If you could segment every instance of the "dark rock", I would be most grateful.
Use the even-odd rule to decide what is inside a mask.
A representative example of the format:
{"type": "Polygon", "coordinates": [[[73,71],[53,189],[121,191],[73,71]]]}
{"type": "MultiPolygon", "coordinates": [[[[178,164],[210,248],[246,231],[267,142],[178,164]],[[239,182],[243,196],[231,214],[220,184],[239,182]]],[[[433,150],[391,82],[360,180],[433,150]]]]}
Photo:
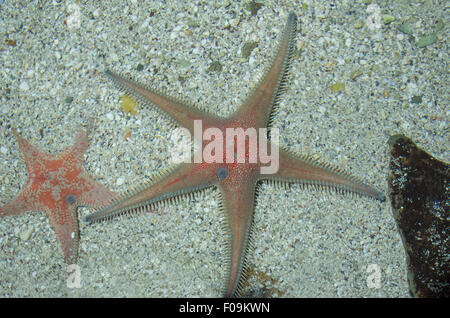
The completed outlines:
{"type": "Polygon", "coordinates": [[[390,195],[394,217],[397,223],[407,255],[408,277],[410,292],[413,297],[450,297],[450,199],[449,178],[450,172],[449,165],[436,159],[416,146],[410,139],[402,135],[397,135],[390,138],[391,155],[389,181],[390,195]]]}

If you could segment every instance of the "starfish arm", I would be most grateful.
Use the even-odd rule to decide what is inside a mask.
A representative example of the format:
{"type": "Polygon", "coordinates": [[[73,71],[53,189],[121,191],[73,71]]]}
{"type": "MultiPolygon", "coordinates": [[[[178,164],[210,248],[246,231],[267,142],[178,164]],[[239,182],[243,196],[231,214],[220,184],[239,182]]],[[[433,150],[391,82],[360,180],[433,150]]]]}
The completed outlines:
{"type": "Polygon", "coordinates": [[[16,197],[12,200],[4,205],[0,207],[0,217],[14,215],[20,215],[27,212],[31,211],[36,210],[36,206],[31,202],[28,200],[27,189],[26,191],[27,187],[26,185],[23,191],[16,197]]]}
{"type": "Polygon", "coordinates": [[[59,206],[54,210],[44,209],[49,219],[51,225],[56,234],[57,238],[61,245],[65,260],[67,264],[72,264],[77,263],[79,242],[79,230],[76,210],[77,208],[76,204],[70,204],[72,205],[59,206]]]}
{"type": "Polygon", "coordinates": [[[207,169],[202,170],[200,164],[181,164],[174,169],[159,174],[152,180],[148,184],[144,184],[134,191],[125,194],[114,198],[109,205],[86,217],[86,221],[93,222],[109,219],[122,214],[140,211],[149,211],[156,207],[160,204],[166,202],[170,202],[180,196],[211,186],[215,181],[213,176],[209,173],[207,169]]]}
{"type": "Polygon", "coordinates": [[[116,193],[112,191],[103,185],[96,181],[96,180],[85,173],[81,177],[82,183],[79,185],[83,187],[79,200],[77,198],[77,202],[79,206],[93,206],[102,207],[110,203],[116,194],[116,193]]]}
{"type": "Polygon", "coordinates": [[[37,167],[41,167],[41,161],[49,159],[49,155],[41,151],[37,148],[33,146],[30,142],[21,136],[13,126],[12,132],[16,139],[20,149],[24,156],[26,166],[29,176],[37,167]]]}
{"type": "Polygon", "coordinates": [[[294,41],[296,33],[296,28],[297,18],[294,12],[290,12],[288,19],[279,47],[278,52],[273,61],[270,68],[264,76],[263,79],[244,104],[233,116],[236,118],[251,118],[250,126],[257,127],[265,127],[270,125],[270,121],[279,102],[282,93],[285,89],[286,84],[289,73],[289,66],[294,50],[294,41]]]}
{"type": "Polygon", "coordinates": [[[382,201],[386,200],[384,194],[371,186],[365,184],[357,178],[329,165],[320,163],[310,158],[304,158],[280,149],[279,154],[279,168],[277,173],[270,175],[261,176],[261,179],[280,181],[284,181],[325,186],[339,190],[355,193],[382,201]]]}
{"type": "Polygon", "coordinates": [[[163,115],[169,115],[168,117],[175,120],[180,125],[188,129],[193,135],[194,131],[194,120],[209,120],[216,123],[218,119],[207,113],[195,107],[179,101],[176,98],[167,96],[163,93],[145,86],[133,80],[126,78],[111,71],[107,70],[105,73],[117,86],[128,94],[153,107],[162,112],[163,115]]]}
{"type": "Polygon", "coordinates": [[[240,286],[245,275],[246,267],[246,257],[249,253],[250,243],[250,236],[253,219],[254,208],[255,204],[255,184],[251,182],[243,182],[240,187],[219,185],[219,187],[223,202],[223,208],[228,222],[227,231],[229,231],[228,247],[229,261],[229,270],[224,293],[224,297],[231,297],[239,295],[240,286]]]}
{"type": "Polygon", "coordinates": [[[64,157],[64,159],[71,157],[80,167],[85,153],[88,148],[90,143],[89,136],[89,130],[80,129],[75,136],[73,145],[66,147],[59,155],[60,157],[64,157]]]}

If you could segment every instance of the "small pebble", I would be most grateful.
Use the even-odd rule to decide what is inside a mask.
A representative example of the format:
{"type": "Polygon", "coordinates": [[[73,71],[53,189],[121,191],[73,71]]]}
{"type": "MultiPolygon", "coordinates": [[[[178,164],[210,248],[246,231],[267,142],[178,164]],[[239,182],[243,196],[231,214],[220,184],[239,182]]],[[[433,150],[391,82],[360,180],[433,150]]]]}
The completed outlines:
{"type": "Polygon", "coordinates": [[[114,116],[113,113],[110,112],[106,114],[106,118],[111,121],[114,120],[114,116]]]}
{"type": "Polygon", "coordinates": [[[24,91],[28,91],[29,90],[29,86],[27,82],[22,82],[19,87],[20,89],[20,90],[24,91]]]}
{"type": "Polygon", "coordinates": [[[34,229],[32,226],[29,226],[27,229],[19,234],[19,238],[23,241],[28,241],[31,236],[34,229]]]}
{"type": "Polygon", "coordinates": [[[116,180],[116,184],[117,186],[121,186],[124,182],[124,178],[120,177],[116,180]]]}
{"type": "Polygon", "coordinates": [[[348,47],[351,47],[352,43],[352,39],[351,38],[347,38],[345,41],[345,45],[348,47]]]}

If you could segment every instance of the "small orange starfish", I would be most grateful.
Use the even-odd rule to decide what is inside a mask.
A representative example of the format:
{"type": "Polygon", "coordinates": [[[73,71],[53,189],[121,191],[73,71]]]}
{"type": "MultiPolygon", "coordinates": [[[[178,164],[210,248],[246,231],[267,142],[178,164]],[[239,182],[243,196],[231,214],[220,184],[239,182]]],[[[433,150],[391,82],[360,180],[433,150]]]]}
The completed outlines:
{"type": "Polygon", "coordinates": [[[113,199],[114,193],[96,181],[83,170],[82,165],[83,155],[89,145],[88,130],[82,130],[76,135],[74,145],[66,148],[56,156],[42,152],[19,135],[13,127],[13,133],[18,141],[20,149],[24,155],[29,178],[27,183],[18,196],[8,203],[0,207],[0,216],[19,215],[29,211],[44,211],[49,219],[51,225],[54,230],[61,245],[67,264],[76,263],[78,254],[79,232],[76,210],[80,206],[101,206],[113,199]]]}
{"type": "MultiPolygon", "coordinates": [[[[217,187],[221,195],[221,208],[226,216],[227,221],[229,252],[229,269],[224,296],[238,296],[246,268],[246,260],[251,244],[249,244],[257,191],[258,183],[265,180],[271,182],[292,182],[330,187],[339,191],[355,193],[380,200],[385,198],[381,192],[340,170],[285,150],[279,148],[278,165],[279,169],[275,172],[264,173],[262,168],[271,168],[261,159],[255,163],[250,160],[252,132],[270,127],[271,118],[278,105],[280,97],[286,86],[290,61],[294,52],[297,16],[292,12],[288,18],[287,24],[277,53],[270,68],[252,94],[238,110],[228,118],[220,118],[167,96],[138,83],[108,71],[107,75],[118,86],[141,101],[162,111],[195,136],[200,132],[203,137],[200,150],[194,151],[194,162],[180,164],[172,170],[159,174],[158,178],[148,185],[142,186],[136,191],[113,200],[112,204],[87,217],[87,220],[92,222],[111,218],[121,214],[136,211],[149,211],[163,201],[177,202],[180,196],[212,186],[217,187]],[[243,132],[244,138],[235,135],[233,139],[226,140],[218,137],[227,135],[230,130],[243,132]],[[195,158],[202,157],[201,149],[210,150],[210,160],[196,161],[195,158]],[[200,128],[195,124],[199,122],[203,123],[200,128]],[[227,149],[226,153],[218,149],[227,149]]],[[[261,134],[252,152],[267,155],[267,149],[271,149],[271,157],[276,147],[276,141],[266,142],[266,134],[261,134]]],[[[272,140],[274,133],[272,129],[271,134],[272,140]]]]}

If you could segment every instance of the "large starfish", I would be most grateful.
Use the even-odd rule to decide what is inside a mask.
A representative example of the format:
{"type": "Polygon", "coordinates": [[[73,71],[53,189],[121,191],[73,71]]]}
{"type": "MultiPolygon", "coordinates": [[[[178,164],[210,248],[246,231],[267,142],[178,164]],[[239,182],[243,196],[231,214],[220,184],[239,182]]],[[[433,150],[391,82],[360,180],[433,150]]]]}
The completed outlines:
{"type": "MultiPolygon", "coordinates": [[[[119,87],[149,105],[154,106],[193,134],[201,132],[205,140],[200,144],[203,148],[195,150],[194,157],[203,155],[210,155],[210,160],[180,164],[173,169],[160,174],[155,180],[131,193],[115,200],[108,206],[87,217],[88,221],[97,221],[111,218],[124,213],[136,211],[149,211],[161,202],[170,201],[191,192],[213,186],[219,189],[221,196],[221,209],[225,212],[228,228],[229,270],[224,296],[237,296],[245,274],[246,260],[250,247],[249,240],[252,224],[258,182],[265,180],[278,182],[282,181],[325,186],[341,191],[356,193],[380,200],[385,200],[382,193],[347,174],[326,164],[319,163],[307,157],[279,149],[278,170],[274,173],[263,173],[261,168],[268,168],[267,162],[250,162],[250,148],[251,130],[270,126],[270,122],[287,82],[289,65],[293,53],[297,19],[295,13],[290,13],[277,54],[271,66],[252,94],[238,110],[228,118],[220,118],[183,103],[171,97],[109,71],[105,73],[119,87]],[[225,136],[229,128],[239,128],[249,134],[242,138],[234,136],[231,140],[221,140],[220,135],[225,136]],[[231,162],[227,162],[226,151],[219,151],[237,140],[231,148],[231,162]],[[245,162],[233,160],[242,156],[239,152],[244,152],[245,162]],[[203,127],[195,129],[195,122],[200,119],[203,127]]],[[[258,155],[263,149],[266,135],[260,133],[256,147],[258,155]]],[[[274,142],[268,142],[266,149],[271,149],[271,155],[278,150],[274,142]]]]}
{"type": "Polygon", "coordinates": [[[76,211],[79,206],[101,206],[110,201],[114,195],[114,193],[96,181],[83,170],[82,165],[83,155],[89,145],[88,130],[80,130],[76,136],[74,145],[66,148],[59,154],[53,155],[42,152],[22,137],[13,128],[13,133],[18,141],[19,147],[24,156],[28,173],[28,181],[21,191],[19,195],[8,203],[0,207],[0,216],[18,215],[31,211],[44,211],[49,219],[51,225],[54,230],[61,245],[65,259],[68,264],[76,263],[78,254],[79,234],[77,215],[76,211]]]}

